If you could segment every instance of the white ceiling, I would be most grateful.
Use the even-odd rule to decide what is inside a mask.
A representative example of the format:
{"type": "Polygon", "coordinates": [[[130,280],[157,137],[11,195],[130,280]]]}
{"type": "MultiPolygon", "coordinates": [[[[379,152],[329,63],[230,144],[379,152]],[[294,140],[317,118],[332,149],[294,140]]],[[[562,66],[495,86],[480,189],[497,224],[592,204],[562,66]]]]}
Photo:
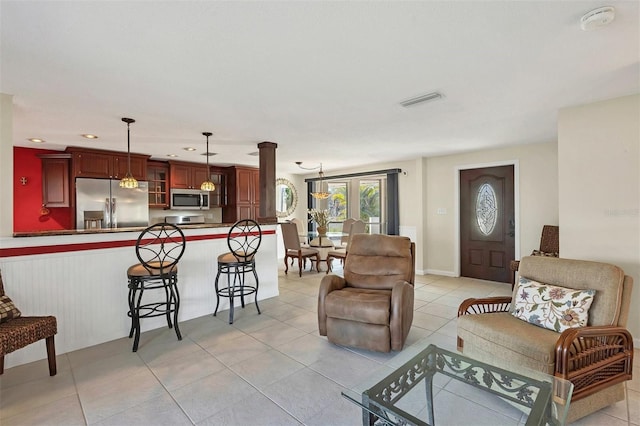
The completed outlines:
{"type": "Polygon", "coordinates": [[[557,109],[640,92],[640,1],[489,1],[355,2],[79,1],[0,1],[1,57],[0,92],[14,95],[14,145],[61,150],[67,145],[126,150],[126,126],[120,119],[127,116],[137,120],[131,127],[132,150],[167,160],[166,154],[176,153],[180,160],[206,162],[204,131],[211,131],[212,163],[257,165],[258,157],[248,156],[260,141],[276,141],[279,172],[299,173],[295,160],[310,166],[322,161],[325,170],[516,144],[554,141],[557,137],[557,109]],[[613,24],[592,32],[581,31],[578,20],[584,13],[607,4],[617,8],[613,24]],[[433,91],[442,92],[444,99],[410,108],[399,107],[399,101],[433,91]],[[94,142],[81,137],[82,132],[100,135],[94,142]],[[35,136],[47,140],[38,146],[26,140],[35,136]],[[189,145],[199,149],[194,154],[182,150],[189,145]]]}

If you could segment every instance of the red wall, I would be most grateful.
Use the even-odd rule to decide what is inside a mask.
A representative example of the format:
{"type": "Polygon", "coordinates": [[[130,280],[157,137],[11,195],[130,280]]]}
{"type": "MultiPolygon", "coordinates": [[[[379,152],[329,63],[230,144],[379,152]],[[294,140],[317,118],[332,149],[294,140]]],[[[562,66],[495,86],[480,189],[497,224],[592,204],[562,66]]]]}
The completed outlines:
{"type": "Polygon", "coordinates": [[[72,229],[71,222],[71,208],[49,208],[50,214],[41,216],[42,198],[42,168],[41,161],[36,154],[53,153],[59,153],[59,151],[14,147],[14,180],[13,184],[14,194],[13,206],[14,232],[27,232],[47,230],[72,229]],[[26,177],[27,181],[25,186],[21,182],[21,177],[26,177]]]}

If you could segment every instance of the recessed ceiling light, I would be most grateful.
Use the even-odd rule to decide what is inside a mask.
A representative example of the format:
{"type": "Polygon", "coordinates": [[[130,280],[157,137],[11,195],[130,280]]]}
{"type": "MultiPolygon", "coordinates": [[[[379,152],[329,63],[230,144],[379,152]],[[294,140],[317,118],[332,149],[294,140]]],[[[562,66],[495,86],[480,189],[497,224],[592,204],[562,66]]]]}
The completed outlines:
{"type": "Polygon", "coordinates": [[[207,156],[214,156],[218,154],[219,153],[209,152],[207,153],[203,153],[200,155],[207,156]]]}
{"type": "Polygon", "coordinates": [[[82,134],[81,136],[88,139],[97,139],[98,137],[97,135],[89,134],[82,134]]]}
{"type": "Polygon", "coordinates": [[[193,147],[184,147],[186,148],[182,148],[186,151],[194,151],[197,149],[193,147]]]}
{"type": "Polygon", "coordinates": [[[430,93],[411,98],[401,102],[400,101],[400,105],[404,107],[409,107],[418,104],[443,98],[443,95],[437,92],[430,93]]]}
{"type": "Polygon", "coordinates": [[[167,154],[168,157],[178,157],[178,155],[174,154],[167,154]]]}
{"type": "Polygon", "coordinates": [[[45,140],[38,138],[30,138],[28,139],[30,142],[37,143],[44,143],[45,141],[45,140]]]}

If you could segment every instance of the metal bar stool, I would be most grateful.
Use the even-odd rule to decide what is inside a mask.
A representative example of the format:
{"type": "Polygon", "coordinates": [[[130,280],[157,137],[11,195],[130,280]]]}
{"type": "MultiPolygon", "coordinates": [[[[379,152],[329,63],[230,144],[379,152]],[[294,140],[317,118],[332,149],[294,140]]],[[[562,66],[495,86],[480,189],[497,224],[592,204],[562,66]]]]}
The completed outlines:
{"type": "Polygon", "coordinates": [[[130,266],[127,271],[129,293],[128,297],[129,307],[128,317],[131,317],[131,326],[129,338],[134,337],[132,352],[136,352],[138,347],[140,335],[140,319],[165,315],[167,320],[168,327],[175,329],[178,340],[183,340],[178,325],[178,314],[180,303],[180,298],[177,284],[178,262],[184,252],[185,246],[185,238],[183,233],[176,225],[165,223],[160,223],[148,227],[140,235],[136,243],[136,254],[140,263],[130,266]],[[143,293],[147,290],[157,290],[158,288],[164,290],[164,300],[142,304],[143,293]],[[173,322],[171,317],[173,313],[173,322]]]}
{"type": "Polygon", "coordinates": [[[259,315],[261,311],[258,305],[257,295],[259,282],[255,267],[255,255],[260,245],[262,236],[261,229],[256,221],[249,219],[242,219],[235,223],[228,233],[227,242],[230,251],[218,256],[218,270],[215,280],[216,306],[213,316],[216,316],[220,302],[220,297],[229,298],[230,307],[229,314],[229,324],[233,324],[234,310],[234,297],[240,297],[242,309],[245,307],[245,296],[255,294],[254,301],[259,315]],[[250,272],[254,275],[256,285],[246,285],[245,280],[245,274],[250,272]],[[226,287],[219,288],[219,279],[221,274],[227,274],[226,287]]]}

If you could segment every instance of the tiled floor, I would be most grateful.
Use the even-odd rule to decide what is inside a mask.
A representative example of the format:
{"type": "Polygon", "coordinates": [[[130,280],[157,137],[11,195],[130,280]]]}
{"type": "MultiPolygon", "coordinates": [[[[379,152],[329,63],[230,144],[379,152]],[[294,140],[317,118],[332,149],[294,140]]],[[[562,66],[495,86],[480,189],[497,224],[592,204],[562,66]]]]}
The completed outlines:
{"type": "MultiPolygon", "coordinates": [[[[360,409],[340,396],[343,389],[364,389],[371,385],[371,377],[392,371],[431,343],[455,351],[457,305],[465,298],[509,294],[509,285],[469,279],[434,276],[417,276],[413,327],[404,350],[398,353],[383,354],[335,346],[318,334],[316,311],[317,289],[323,274],[306,272],[299,279],[296,267],[287,277],[280,271],[280,296],[260,302],[263,314],[258,316],[253,304],[237,310],[234,325],[227,325],[227,313],[181,322],[183,341],[177,341],[172,330],[161,329],[143,333],[138,353],[131,353],[131,341],[125,338],[58,356],[58,375],[50,378],[45,360],[5,370],[0,379],[0,424],[4,426],[37,424],[66,425],[102,424],[109,425],[361,425],[360,409]]],[[[526,419],[514,408],[453,382],[437,383],[436,416],[439,425],[521,425],[526,419]]],[[[623,401],[575,423],[581,425],[626,425],[626,406],[623,401]]],[[[636,368],[629,390],[632,425],[640,425],[640,368],[636,368]]]]}

